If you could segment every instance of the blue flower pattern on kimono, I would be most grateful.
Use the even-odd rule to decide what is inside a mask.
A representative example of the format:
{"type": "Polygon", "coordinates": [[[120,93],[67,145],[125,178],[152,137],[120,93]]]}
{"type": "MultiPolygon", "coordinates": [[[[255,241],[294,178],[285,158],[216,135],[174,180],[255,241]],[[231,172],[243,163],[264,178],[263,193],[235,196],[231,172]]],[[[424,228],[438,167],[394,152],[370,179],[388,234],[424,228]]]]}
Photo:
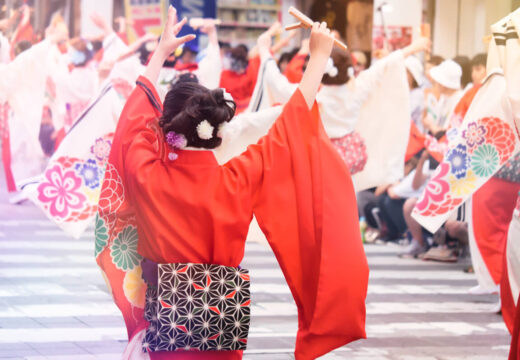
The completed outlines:
{"type": "Polygon", "coordinates": [[[454,148],[449,151],[446,156],[447,160],[451,165],[451,173],[458,179],[464,178],[466,176],[467,170],[470,164],[470,159],[468,155],[466,145],[459,144],[454,148]]]}
{"type": "Polygon", "coordinates": [[[76,165],[75,168],[79,175],[83,180],[86,186],[92,189],[96,189],[100,186],[102,178],[102,169],[99,168],[96,161],[92,159],[88,159],[85,163],[76,165]]]}

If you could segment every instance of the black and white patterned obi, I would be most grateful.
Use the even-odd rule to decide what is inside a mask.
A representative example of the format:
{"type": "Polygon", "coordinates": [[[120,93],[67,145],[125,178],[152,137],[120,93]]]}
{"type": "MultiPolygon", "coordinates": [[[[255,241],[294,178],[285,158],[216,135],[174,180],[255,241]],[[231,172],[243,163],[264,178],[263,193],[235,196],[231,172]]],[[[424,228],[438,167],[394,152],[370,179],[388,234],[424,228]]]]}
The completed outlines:
{"type": "Polygon", "coordinates": [[[198,264],[158,264],[158,286],[149,285],[146,298],[145,319],[150,323],[142,346],[145,351],[176,351],[195,350],[202,351],[225,350],[246,350],[250,319],[250,278],[247,270],[218,265],[198,264]]]}

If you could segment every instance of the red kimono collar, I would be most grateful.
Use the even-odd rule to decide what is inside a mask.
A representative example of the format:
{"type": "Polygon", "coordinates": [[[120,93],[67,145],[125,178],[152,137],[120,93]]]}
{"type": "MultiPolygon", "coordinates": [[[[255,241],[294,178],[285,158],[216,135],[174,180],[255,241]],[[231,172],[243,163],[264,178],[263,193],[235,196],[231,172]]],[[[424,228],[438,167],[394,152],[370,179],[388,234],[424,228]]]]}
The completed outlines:
{"type": "Polygon", "coordinates": [[[177,149],[173,151],[178,155],[178,156],[174,162],[176,164],[188,164],[199,165],[201,164],[218,166],[218,163],[213,152],[210,150],[181,150],[177,149]]]}

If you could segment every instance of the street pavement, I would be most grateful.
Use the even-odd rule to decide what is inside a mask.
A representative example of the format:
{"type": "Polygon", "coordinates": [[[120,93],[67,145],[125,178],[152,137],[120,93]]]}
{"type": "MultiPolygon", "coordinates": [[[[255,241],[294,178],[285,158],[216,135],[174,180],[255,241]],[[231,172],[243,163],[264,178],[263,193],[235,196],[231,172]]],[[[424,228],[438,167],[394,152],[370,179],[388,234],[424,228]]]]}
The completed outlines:
{"type": "MultiPolygon", "coordinates": [[[[119,312],[113,303],[94,260],[94,244],[92,227],[78,240],[70,238],[44,217],[33,205],[26,203],[20,206],[8,205],[5,193],[0,196],[0,359],[55,360],[119,359],[126,343],[125,327],[119,312]]],[[[356,342],[323,357],[325,359],[400,359],[404,360],[455,359],[507,359],[510,337],[500,316],[491,311],[498,299],[497,295],[471,295],[466,291],[476,284],[475,276],[462,271],[464,263],[444,264],[397,258],[398,245],[365,245],[371,271],[367,302],[367,339],[356,342]]],[[[264,244],[252,241],[247,243],[243,266],[251,270],[252,282],[252,322],[248,349],[243,358],[258,360],[292,359],[297,325],[296,308],[276,261],[269,248],[264,244]]]]}

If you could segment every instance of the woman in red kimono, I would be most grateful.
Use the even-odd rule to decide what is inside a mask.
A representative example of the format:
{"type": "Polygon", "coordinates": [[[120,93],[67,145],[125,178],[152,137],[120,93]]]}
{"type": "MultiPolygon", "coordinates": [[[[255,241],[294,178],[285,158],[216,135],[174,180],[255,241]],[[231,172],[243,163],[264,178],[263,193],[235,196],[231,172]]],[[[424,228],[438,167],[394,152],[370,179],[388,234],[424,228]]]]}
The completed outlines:
{"type": "MultiPolygon", "coordinates": [[[[165,97],[164,111],[154,86],[165,57],[194,36],[175,37],[185,21],[175,25],[175,11],[170,7],[168,20],[159,46],[123,110],[116,132],[101,194],[96,229],[96,257],[116,303],[123,313],[130,341],[123,359],[242,359],[242,351],[193,351],[143,352],[146,332],[152,330],[144,315],[145,289],[141,276],[149,277],[146,264],[166,264],[183,263],[214,264],[237,268],[242,260],[249,224],[254,213],[281,266],[298,308],[299,325],[295,353],[297,359],[313,359],[357,339],[365,337],[365,301],[368,278],[368,268],[360,237],[354,192],[348,171],[323,130],[314,100],[333,44],[325,23],[314,25],[311,37],[311,59],[300,85],[269,133],[255,145],[251,146],[242,154],[219,167],[211,150],[220,144],[218,129],[233,117],[233,103],[224,98],[222,90],[209,90],[195,84],[178,84],[165,97]]],[[[166,306],[159,296],[161,306],[166,306]]]]}

